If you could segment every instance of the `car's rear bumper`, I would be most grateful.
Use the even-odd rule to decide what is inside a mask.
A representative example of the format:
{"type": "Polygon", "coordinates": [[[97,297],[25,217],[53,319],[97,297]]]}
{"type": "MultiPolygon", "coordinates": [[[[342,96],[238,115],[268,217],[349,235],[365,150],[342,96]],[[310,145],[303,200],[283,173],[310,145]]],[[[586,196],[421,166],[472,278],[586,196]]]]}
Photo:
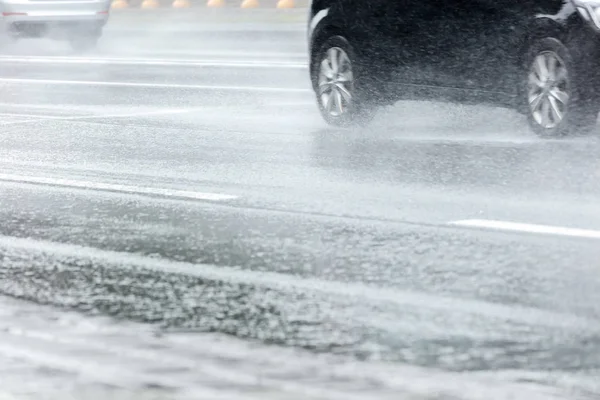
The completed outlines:
{"type": "Polygon", "coordinates": [[[47,36],[61,38],[65,32],[71,32],[76,30],[82,32],[99,32],[108,20],[110,8],[110,0],[90,0],[86,1],[78,0],[0,0],[0,29],[15,37],[38,37],[47,36]]]}
{"type": "Polygon", "coordinates": [[[43,23],[89,21],[104,22],[108,19],[108,15],[110,7],[110,1],[104,0],[92,0],[86,1],[78,0],[74,1],[62,0],[39,0],[35,1],[29,0],[0,0],[0,10],[2,13],[2,21],[5,26],[9,26],[14,23],[45,22],[43,23]]]}

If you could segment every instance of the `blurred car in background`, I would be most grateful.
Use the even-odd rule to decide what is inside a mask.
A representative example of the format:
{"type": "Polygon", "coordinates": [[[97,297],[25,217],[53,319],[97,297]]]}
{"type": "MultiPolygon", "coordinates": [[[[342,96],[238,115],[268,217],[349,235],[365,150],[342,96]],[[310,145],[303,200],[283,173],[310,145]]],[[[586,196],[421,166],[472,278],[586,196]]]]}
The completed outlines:
{"type": "Polygon", "coordinates": [[[600,107],[600,76],[598,65],[600,58],[600,0],[519,0],[503,1],[483,0],[407,1],[313,0],[309,24],[311,77],[321,113],[329,124],[341,126],[367,122],[379,106],[393,103],[398,100],[441,100],[462,103],[487,104],[514,108],[526,116],[533,131],[543,138],[590,132],[595,128],[600,107]]]}
{"type": "Polygon", "coordinates": [[[94,48],[102,34],[102,30],[109,17],[110,0],[0,0],[0,10],[2,14],[0,25],[3,29],[1,34],[13,39],[46,37],[59,40],[68,40],[75,51],[84,51],[94,48]]]}

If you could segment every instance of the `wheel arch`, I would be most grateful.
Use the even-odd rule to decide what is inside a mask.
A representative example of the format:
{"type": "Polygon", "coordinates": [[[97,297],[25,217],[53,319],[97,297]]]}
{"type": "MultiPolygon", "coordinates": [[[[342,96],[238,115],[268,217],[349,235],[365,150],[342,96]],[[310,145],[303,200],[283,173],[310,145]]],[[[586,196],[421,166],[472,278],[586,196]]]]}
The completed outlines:
{"type": "Polygon", "coordinates": [[[519,67],[524,67],[525,62],[527,55],[527,53],[535,41],[546,38],[552,38],[557,40],[564,44],[568,37],[567,29],[564,25],[549,17],[541,17],[533,20],[533,23],[531,27],[526,33],[523,41],[519,50],[518,61],[519,67]]]}
{"type": "Polygon", "coordinates": [[[311,34],[309,46],[310,46],[309,52],[310,56],[309,69],[310,76],[312,76],[314,71],[314,59],[320,47],[329,37],[337,35],[344,37],[344,31],[341,25],[328,17],[325,17],[314,29],[311,34]]]}
{"type": "Polygon", "coordinates": [[[540,50],[548,49],[557,53],[565,63],[570,82],[569,102],[567,112],[556,127],[539,127],[537,123],[532,122],[529,108],[524,96],[525,84],[519,86],[522,91],[519,96],[522,100],[520,105],[526,113],[535,132],[542,137],[559,137],[576,133],[586,133],[595,127],[599,106],[595,100],[596,95],[594,90],[590,87],[589,83],[578,60],[577,34],[581,31],[574,30],[567,24],[560,23],[549,18],[545,18],[533,27],[523,45],[521,53],[521,66],[524,70],[540,50]]]}

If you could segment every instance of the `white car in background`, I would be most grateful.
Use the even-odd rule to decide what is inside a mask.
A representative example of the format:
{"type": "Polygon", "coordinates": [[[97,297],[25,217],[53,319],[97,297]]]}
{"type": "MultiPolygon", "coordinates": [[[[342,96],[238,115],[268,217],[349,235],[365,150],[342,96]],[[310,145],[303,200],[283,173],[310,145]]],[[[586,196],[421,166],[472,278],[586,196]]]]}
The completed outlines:
{"type": "Polygon", "coordinates": [[[111,4],[110,0],[0,0],[1,21],[0,26],[3,30],[0,34],[5,35],[12,39],[45,37],[55,39],[69,41],[75,51],[84,51],[94,48],[108,19],[111,4]]]}

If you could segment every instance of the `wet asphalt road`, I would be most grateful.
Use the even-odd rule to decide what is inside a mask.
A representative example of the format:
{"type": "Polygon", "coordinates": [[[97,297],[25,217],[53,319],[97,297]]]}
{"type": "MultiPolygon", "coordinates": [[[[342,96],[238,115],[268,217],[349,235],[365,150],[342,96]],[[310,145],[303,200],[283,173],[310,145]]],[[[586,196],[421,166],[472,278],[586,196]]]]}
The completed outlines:
{"type": "MultiPolygon", "coordinates": [[[[492,377],[502,382],[536,382],[536,394],[550,387],[565,390],[564,399],[586,394],[599,397],[600,349],[600,140],[596,137],[541,141],[528,132],[521,117],[507,110],[428,103],[399,103],[382,111],[371,127],[352,131],[328,129],[319,118],[308,84],[303,24],[223,24],[191,28],[180,21],[161,22],[161,29],[135,26],[133,16],[115,17],[97,51],[76,57],[62,43],[31,41],[5,47],[0,62],[0,293],[26,300],[150,325],[166,332],[208,332],[234,335],[226,340],[255,340],[363,362],[364,376],[382,374],[374,365],[392,374],[399,365],[467,373],[460,378],[492,377]],[[504,231],[490,229],[490,221],[501,221],[504,231]]],[[[176,368],[164,374],[173,378],[156,384],[184,391],[195,385],[176,368]]],[[[366,397],[381,398],[394,386],[389,382],[363,389],[366,397]]],[[[32,356],[35,345],[10,339],[29,351],[27,361],[45,365],[49,357],[32,356]]],[[[432,396],[458,375],[429,382],[432,396]]],[[[180,350],[162,350],[153,354],[154,361],[180,350]]],[[[144,331],[143,325],[128,325],[119,332],[144,331]]],[[[203,334],[192,333],[186,343],[207,340],[203,334]]],[[[497,385],[484,398],[503,398],[497,385]]],[[[320,398],[350,398],[331,390],[320,398]]],[[[11,352],[0,347],[0,356],[19,359],[11,352]]],[[[524,398],[534,398],[523,388],[516,391],[524,398]]],[[[415,388],[400,380],[399,385],[410,392],[415,388]]],[[[143,379],[160,379],[146,371],[143,379]]],[[[67,357],[66,366],[80,365],[67,357]]]]}

